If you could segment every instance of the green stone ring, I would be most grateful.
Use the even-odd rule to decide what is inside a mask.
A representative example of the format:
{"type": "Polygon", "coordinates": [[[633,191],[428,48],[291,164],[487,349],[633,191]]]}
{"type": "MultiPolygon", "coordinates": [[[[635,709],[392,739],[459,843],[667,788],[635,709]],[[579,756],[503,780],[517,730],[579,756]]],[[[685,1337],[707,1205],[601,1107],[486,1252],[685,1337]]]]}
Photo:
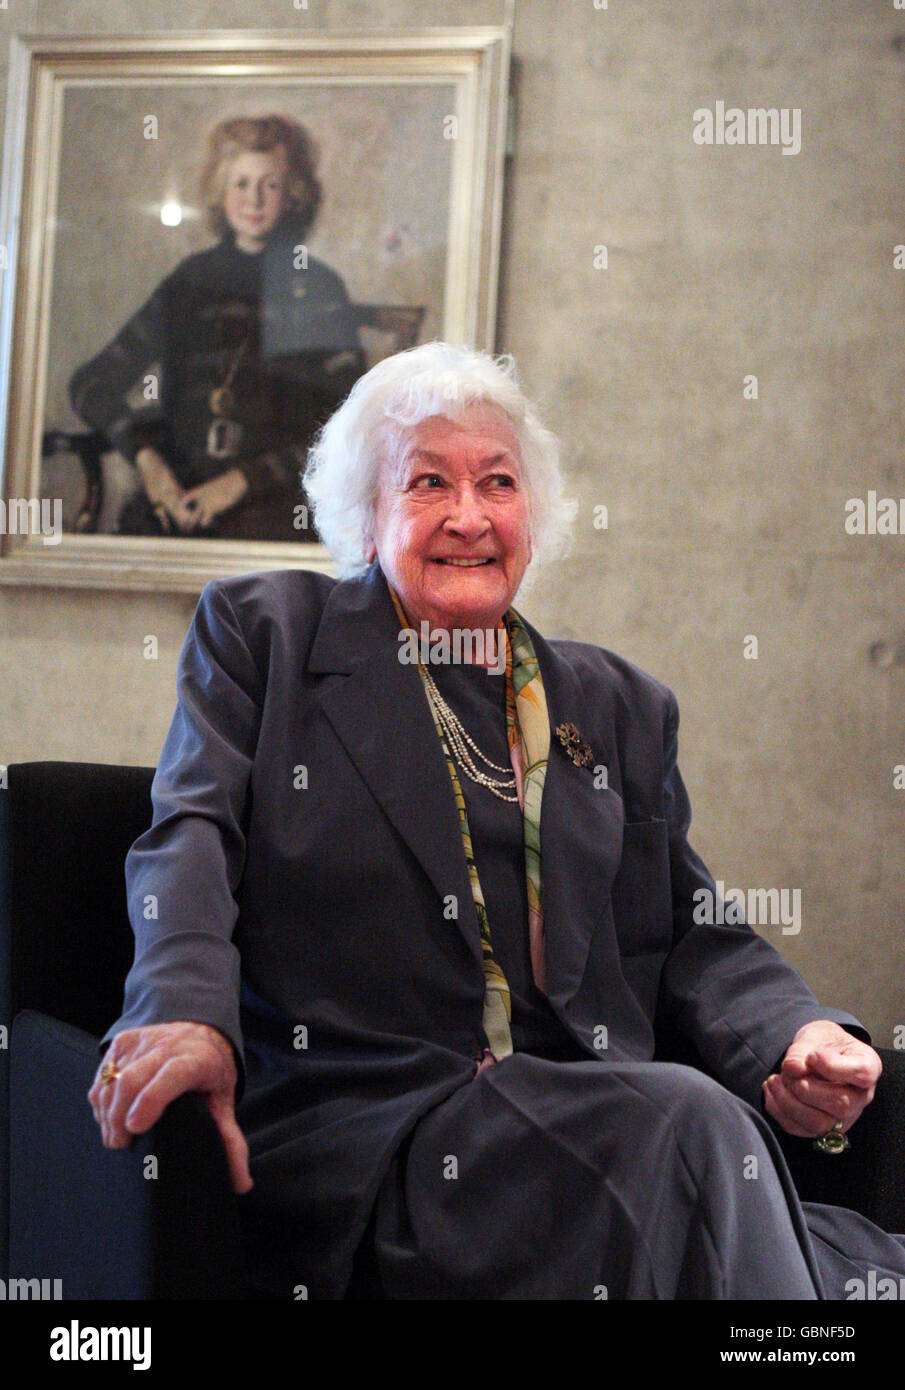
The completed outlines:
{"type": "Polygon", "coordinates": [[[850,1141],[847,1135],[842,1132],[843,1121],[838,1120],[829,1132],[813,1141],[813,1147],[820,1152],[833,1155],[839,1154],[850,1148],[850,1141]]]}

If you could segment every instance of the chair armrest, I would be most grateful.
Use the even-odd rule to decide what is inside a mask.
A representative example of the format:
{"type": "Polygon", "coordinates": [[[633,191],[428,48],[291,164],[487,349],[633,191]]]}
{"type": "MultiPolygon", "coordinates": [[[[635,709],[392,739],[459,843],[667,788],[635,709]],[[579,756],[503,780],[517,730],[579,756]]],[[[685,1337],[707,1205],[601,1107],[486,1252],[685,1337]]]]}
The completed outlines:
{"type": "Polygon", "coordinates": [[[11,1192],[10,1277],[61,1279],[63,1299],[222,1298],[242,1296],[242,1263],[238,1213],[220,1135],[200,1094],[186,1094],[173,1102],[150,1132],[137,1137],[128,1150],[105,1150],[86,1097],[99,1061],[97,1038],[41,1013],[25,1010],[15,1018],[10,1043],[10,1177],[11,1192]]]}
{"type": "Polygon", "coordinates": [[[851,1148],[840,1155],[825,1155],[814,1150],[812,1141],[799,1139],[777,1131],[800,1197],[804,1200],[848,1207],[861,1213],[888,1232],[905,1234],[905,1190],[901,1178],[905,1149],[905,1052],[878,1048],[884,1069],[873,1101],[851,1129],[851,1148]]]}

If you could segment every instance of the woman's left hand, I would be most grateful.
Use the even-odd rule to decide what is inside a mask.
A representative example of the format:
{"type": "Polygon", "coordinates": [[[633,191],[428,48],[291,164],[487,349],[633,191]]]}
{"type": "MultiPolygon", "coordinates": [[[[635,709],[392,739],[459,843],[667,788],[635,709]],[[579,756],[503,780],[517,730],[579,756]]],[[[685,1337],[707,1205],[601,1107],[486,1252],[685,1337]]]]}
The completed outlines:
{"type": "Polygon", "coordinates": [[[800,1137],[817,1137],[825,1134],[841,1120],[843,1133],[851,1127],[874,1097],[876,1085],[882,1071],[882,1061],[874,1049],[833,1022],[824,1020],[807,1024],[799,1030],[784,1057],[780,1072],[769,1077],[763,1086],[765,1111],[790,1134],[800,1137]]]}
{"type": "Polygon", "coordinates": [[[220,514],[229,510],[242,500],[248,490],[248,481],[238,468],[233,467],[205,483],[185,491],[179,504],[184,523],[183,529],[190,532],[196,529],[209,526],[220,514]]]}

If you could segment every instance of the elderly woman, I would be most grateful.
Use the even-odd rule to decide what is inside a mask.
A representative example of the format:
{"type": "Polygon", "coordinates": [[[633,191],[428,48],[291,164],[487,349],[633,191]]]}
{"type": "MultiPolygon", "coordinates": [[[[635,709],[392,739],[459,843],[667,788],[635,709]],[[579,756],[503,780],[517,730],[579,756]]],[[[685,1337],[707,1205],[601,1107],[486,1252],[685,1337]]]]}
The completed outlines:
{"type": "Polygon", "coordinates": [[[693,896],[715,884],[686,841],[690,808],[676,762],[678,712],[671,692],[624,660],[591,645],[546,641],[512,606],[528,568],[556,552],[573,514],[563,497],[555,442],[520,391],[510,361],[433,343],[385,360],[358,381],[313,448],[305,483],[342,579],[294,570],[245,576],[206,586],[181,655],[178,706],[155,778],[153,824],[127,856],[128,899],[138,945],[124,1005],[89,1097],[108,1147],[124,1146],[184,1090],[203,1091],[222,1135],[245,1221],[253,1291],[284,1297],[341,1297],[364,1250],[387,1297],[841,1298],[845,1278],[866,1267],[905,1273],[905,1245],[852,1212],[799,1203],[771,1124],[799,1136],[845,1135],[872,1098],[881,1063],[855,1018],[822,1007],[781,954],[744,924],[697,924],[693,896]],[[656,1057],[678,1042],[693,1050],[708,1072],[656,1057]]]}

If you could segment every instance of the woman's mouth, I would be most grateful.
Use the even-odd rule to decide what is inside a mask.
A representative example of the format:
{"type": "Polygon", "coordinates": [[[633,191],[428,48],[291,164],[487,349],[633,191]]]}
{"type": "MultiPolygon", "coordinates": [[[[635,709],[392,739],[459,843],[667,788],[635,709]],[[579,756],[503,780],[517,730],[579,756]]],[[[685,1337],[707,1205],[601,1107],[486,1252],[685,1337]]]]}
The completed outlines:
{"type": "Polygon", "coordinates": [[[463,568],[470,568],[484,566],[493,563],[492,557],[476,558],[463,558],[437,557],[435,562],[440,564],[463,568]]]}

